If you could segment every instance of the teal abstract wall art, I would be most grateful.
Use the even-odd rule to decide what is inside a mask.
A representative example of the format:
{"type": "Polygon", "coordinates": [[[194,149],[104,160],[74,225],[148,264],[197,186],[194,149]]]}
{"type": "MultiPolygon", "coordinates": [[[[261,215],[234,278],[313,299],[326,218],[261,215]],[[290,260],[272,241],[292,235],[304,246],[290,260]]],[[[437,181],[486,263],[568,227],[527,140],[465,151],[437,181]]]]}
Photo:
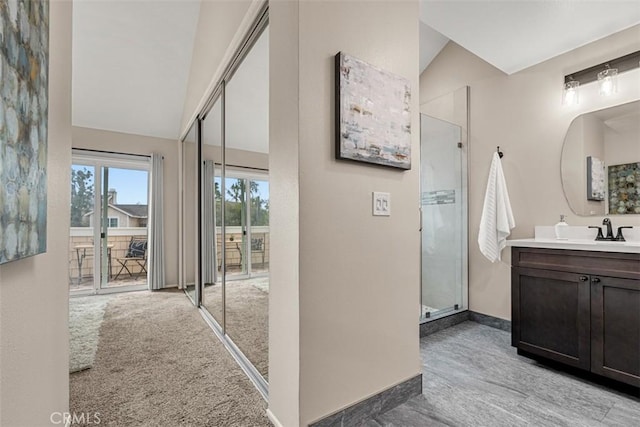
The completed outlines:
{"type": "Polygon", "coordinates": [[[49,1],[13,0],[0,0],[0,111],[0,264],[46,252],[47,210],[47,168],[48,96],[49,5],[49,1]]]}

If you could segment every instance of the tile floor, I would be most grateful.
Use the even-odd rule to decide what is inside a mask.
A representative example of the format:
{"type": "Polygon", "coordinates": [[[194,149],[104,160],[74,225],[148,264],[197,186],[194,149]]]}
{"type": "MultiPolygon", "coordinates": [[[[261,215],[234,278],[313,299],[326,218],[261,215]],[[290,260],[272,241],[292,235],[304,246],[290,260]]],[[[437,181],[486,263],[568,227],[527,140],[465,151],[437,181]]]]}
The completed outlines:
{"type": "Polygon", "coordinates": [[[367,423],[365,427],[394,426],[492,426],[635,426],[640,426],[640,398],[610,389],[517,355],[515,348],[510,346],[510,333],[468,321],[421,339],[421,353],[423,361],[423,394],[367,423]]]}

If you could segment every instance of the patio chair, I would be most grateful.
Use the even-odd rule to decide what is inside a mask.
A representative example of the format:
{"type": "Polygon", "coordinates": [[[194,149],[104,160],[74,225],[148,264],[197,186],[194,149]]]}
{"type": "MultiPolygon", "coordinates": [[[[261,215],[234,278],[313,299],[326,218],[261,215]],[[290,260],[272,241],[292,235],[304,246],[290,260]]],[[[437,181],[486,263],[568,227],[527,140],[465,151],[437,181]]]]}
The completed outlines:
{"type": "Polygon", "coordinates": [[[132,277],[138,278],[143,273],[147,273],[146,267],[147,259],[146,255],[147,251],[147,238],[132,237],[125,257],[115,258],[120,265],[121,266],[119,271],[113,280],[117,280],[121,273],[125,271],[132,277]],[[140,267],[140,271],[134,274],[130,268],[135,267],[136,265],[140,267]]]}
{"type": "Polygon", "coordinates": [[[253,238],[251,238],[251,253],[261,253],[262,255],[262,266],[264,266],[265,262],[265,252],[264,235],[263,237],[253,238]]]}

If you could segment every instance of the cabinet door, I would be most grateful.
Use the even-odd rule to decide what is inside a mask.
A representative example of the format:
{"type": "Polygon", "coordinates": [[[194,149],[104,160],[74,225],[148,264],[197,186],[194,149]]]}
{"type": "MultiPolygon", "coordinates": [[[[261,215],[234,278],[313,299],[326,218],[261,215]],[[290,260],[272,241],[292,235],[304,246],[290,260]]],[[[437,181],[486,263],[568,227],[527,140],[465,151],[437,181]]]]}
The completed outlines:
{"type": "Polygon", "coordinates": [[[597,276],[591,276],[591,305],[592,329],[591,370],[595,373],[636,386],[640,388],[640,280],[623,279],[597,276]]]}
{"type": "Polygon", "coordinates": [[[571,273],[527,268],[512,268],[512,344],[524,351],[583,369],[590,369],[590,289],[589,276],[571,273]]]}

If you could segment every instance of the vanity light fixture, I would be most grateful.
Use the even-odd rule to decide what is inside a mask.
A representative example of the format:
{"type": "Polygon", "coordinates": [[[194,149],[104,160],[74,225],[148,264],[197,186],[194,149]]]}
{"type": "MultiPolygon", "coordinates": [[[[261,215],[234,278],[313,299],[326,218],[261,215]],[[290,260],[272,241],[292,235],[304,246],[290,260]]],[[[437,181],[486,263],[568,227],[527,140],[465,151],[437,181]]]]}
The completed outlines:
{"type": "Polygon", "coordinates": [[[578,88],[594,81],[598,81],[600,86],[599,89],[600,94],[604,96],[610,95],[617,92],[617,75],[624,72],[638,68],[640,68],[640,50],[628,54],[582,70],[564,76],[563,103],[569,105],[578,103],[578,88]]]}
{"type": "Polygon", "coordinates": [[[572,79],[564,83],[563,104],[568,105],[577,105],[579,102],[579,94],[578,89],[581,82],[572,79]]]}
{"type": "Polygon", "coordinates": [[[615,68],[610,68],[609,64],[605,64],[605,69],[599,73],[597,76],[599,84],[599,91],[600,95],[604,96],[608,96],[617,92],[617,78],[618,70],[615,68]]]}

